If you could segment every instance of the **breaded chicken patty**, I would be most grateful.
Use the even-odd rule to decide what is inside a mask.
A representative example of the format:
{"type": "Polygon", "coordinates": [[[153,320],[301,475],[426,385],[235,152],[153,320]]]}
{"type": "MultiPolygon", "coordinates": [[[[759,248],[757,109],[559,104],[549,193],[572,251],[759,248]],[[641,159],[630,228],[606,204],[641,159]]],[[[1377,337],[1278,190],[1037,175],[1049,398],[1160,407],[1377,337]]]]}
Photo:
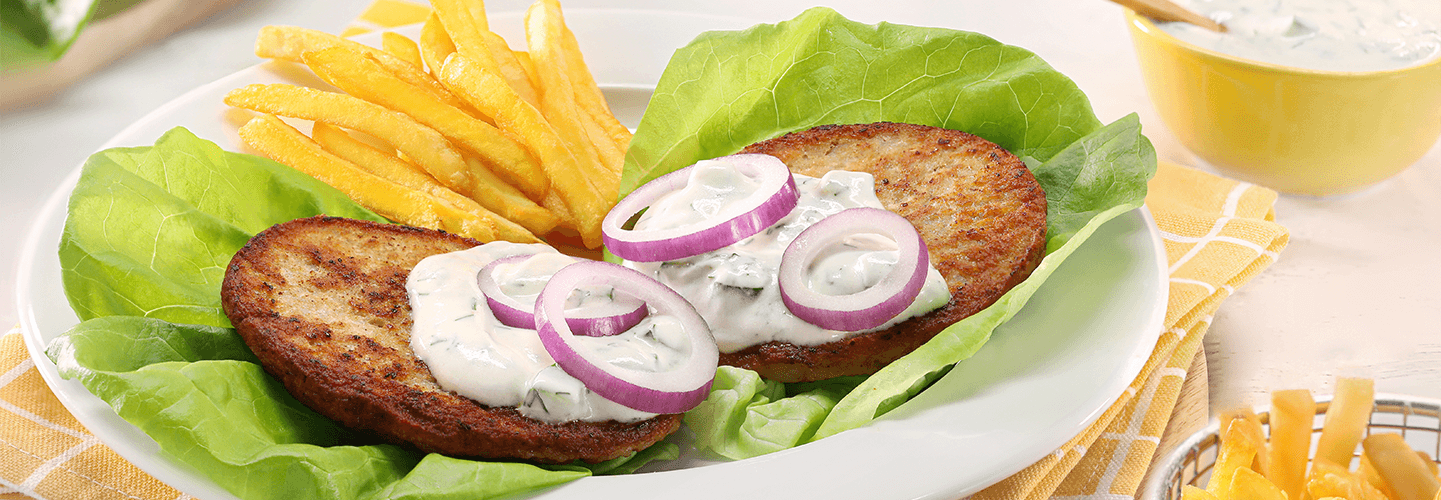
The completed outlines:
{"type": "Polygon", "coordinates": [[[523,416],[514,408],[487,407],[439,387],[423,361],[410,349],[411,311],[405,286],[410,270],[426,256],[471,248],[479,242],[434,230],[337,218],[317,217],[278,224],[258,234],[231,259],[222,287],[222,303],[228,318],[265,367],[303,404],[349,428],[370,431],[391,442],[412,444],[419,450],[463,457],[510,458],[550,463],[607,461],[646,448],[678,429],[681,415],[663,415],[636,423],[600,422],[546,423],[523,416]]]}
{"type": "Polygon", "coordinates": [[[1033,271],[1044,255],[1047,206],[1044,191],[1021,160],[998,145],[967,133],[928,126],[891,123],[821,126],[754,144],[741,152],[769,154],[782,160],[794,173],[818,177],[834,169],[873,173],[878,197],[886,209],[898,213],[913,224],[927,244],[931,262],[943,276],[951,292],[951,301],[938,309],[879,331],[863,333],[825,344],[810,346],[774,341],[720,355],[720,364],[749,368],[770,379],[789,382],[821,380],[839,376],[870,374],[922,345],[946,327],[989,306],[1033,271]]]}

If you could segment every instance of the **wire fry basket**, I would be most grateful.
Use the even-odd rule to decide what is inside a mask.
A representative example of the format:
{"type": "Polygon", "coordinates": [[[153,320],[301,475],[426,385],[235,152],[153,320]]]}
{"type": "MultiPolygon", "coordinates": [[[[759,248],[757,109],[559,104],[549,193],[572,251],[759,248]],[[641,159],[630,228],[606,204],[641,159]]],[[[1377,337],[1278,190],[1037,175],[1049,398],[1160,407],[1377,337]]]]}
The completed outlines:
{"type": "MultiPolygon", "coordinates": [[[[1203,487],[1217,458],[1220,447],[1219,422],[1214,422],[1206,428],[1191,436],[1165,457],[1151,472],[1141,496],[1144,500],[1180,500],[1183,485],[1203,487]]],[[[1366,435],[1376,432],[1399,432],[1414,449],[1425,452],[1441,464],[1441,401],[1399,395],[1379,394],[1375,398],[1372,414],[1367,426],[1366,435]]],[[[1330,405],[1330,397],[1317,398],[1316,417],[1313,423],[1313,450],[1322,428],[1323,418],[1330,405]]],[[[1256,412],[1269,436],[1269,412],[1256,412]]]]}

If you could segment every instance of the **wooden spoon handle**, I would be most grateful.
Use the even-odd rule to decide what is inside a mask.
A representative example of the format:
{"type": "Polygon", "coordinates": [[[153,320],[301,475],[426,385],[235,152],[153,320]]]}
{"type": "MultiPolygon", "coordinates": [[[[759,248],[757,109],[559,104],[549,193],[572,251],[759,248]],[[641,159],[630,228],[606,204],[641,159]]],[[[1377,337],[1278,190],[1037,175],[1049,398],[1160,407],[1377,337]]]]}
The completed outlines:
{"type": "Polygon", "coordinates": [[[1130,9],[1143,16],[1162,22],[1171,22],[1178,21],[1192,24],[1218,32],[1227,32],[1225,26],[1176,4],[1169,0],[1111,0],[1114,2],[1130,9]]]}

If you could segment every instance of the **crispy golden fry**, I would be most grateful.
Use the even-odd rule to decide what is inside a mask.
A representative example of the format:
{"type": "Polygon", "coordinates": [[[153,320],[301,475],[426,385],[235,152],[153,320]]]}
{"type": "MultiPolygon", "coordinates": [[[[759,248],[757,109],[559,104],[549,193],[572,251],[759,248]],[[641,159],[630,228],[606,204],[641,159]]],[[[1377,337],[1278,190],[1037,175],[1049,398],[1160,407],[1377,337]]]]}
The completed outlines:
{"type": "Polygon", "coordinates": [[[467,45],[473,45],[472,50],[483,50],[491,57],[485,61],[480,54],[465,54],[490,69],[496,71],[518,95],[532,105],[538,105],[538,94],[531,80],[520,65],[504,39],[490,30],[484,4],[482,0],[438,0],[433,4],[438,12],[443,11],[442,25],[447,17],[454,19],[457,29],[465,29],[465,33],[453,34],[452,39],[457,36],[467,40],[467,45]],[[464,13],[468,15],[468,19],[460,17],[462,10],[454,5],[455,1],[463,3],[464,13]]]}
{"type": "Polygon", "coordinates": [[[226,104],[265,113],[322,122],[366,133],[390,144],[411,158],[446,187],[466,186],[467,190],[472,182],[464,157],[440,133],[403,114],[352,96],[283,84],[253,84],[229,92],[224,99],[226,104]]]}
{"type": "Polygon", "coordinates": [[[434,201],[424,193],[406,188],[364,171],[352,164],[323,150],[320,146],[289,125],[272,115],[260,115],[239,129],[240,136],[246,143],[275,160],[295,168],[344,192],[362,205],[391,220],[410,225],[445,230],[483,241],[492,241],[495,237],[493,225],[489,220],[476,218],[434,201]]]}
{"type": "Polygon", "coordinates": [[[1336,393],[1325,415],[1324,426],[1317,446],[1316,457],[1344,467],[1349,467],[1370,417],[1374,400],[1374,383],[1371,379],[1349,378],[1337,378],[1335,389],[1336,393]]]}
{"type": "MultiPolygon", "coordinates": [[[[432,128],[483,159],[488,167],[530,197],[541,200],[549,187],[549,182],[539,162],[519,143],[500,130],[467,114],[460,109],[447,104],[387,73],[372,59],[356,52],[337,47],[304,54],[304,61],[325,80],[353,95],[404,113],[432,128]]],[[[478,172],[470,171],[469,176],[458,191],[471,192],[478,172]]]]}
{"type": "Polygon", "coordinates": [[[1439,465],[1434,461],[1430,455],[1423,451],[1417,450],[1416,452],[1423,462],[1426,465],[1433,475],[1441,475],[1441,465],[1439,465]]]}
{"type": "MultiPolygon", "coordinates": [[[[630,131],[615,118],[608,105],[592,74],[585,63],[581,51],[572,31],[564,25],[562,20],[562,28],[559,39],[576,95],[576,100],[580,108],[601,128],[616,147],[623,153],[628,147],[632,135],[630,131]]],[[[557,3],[557,14],[559,9],[557,3]]]]}
{"type": "Polygon", "coordinates": [[[527,77],[533,84],[538,80],[534,70],[533,63],[528,52],[524,51],[513,51],[513,55],[526,73],[527,77]]]}
{"type": "MultiPolygon", "coordinates": [[[[464,55],[492,72],[507,78],[507,83],[521,98],[533,103],[537,101],[536,89],[526,80],[511,80],[510,77],[517,76],[516,71],[503,69],[494,55],[502,50],[509,51],[508,47],[498,46],[484,33],[489,33],[488,25],[483,12],[477,13],[476,10],[483,10],[483,6],[478,6],[473,3],[467,4],[462,0],[434,0],[432,5],[447,33],[455,44],[457,52],[464,55]]],[[[523,70],[518,76],[524,77],[523,70]]]]}
{"type": "Polygon", "coordinates": [[[559,226],[577,231],[582,225],[578,218],[565,203],[558,190],[553,189],[542,202],[541,204],[557,216],[559,220],[559,226]]]}
{"type": "MultiPolygon", "coordinates": [[[[453,43],[457,52],[463,54],[492,71],[497,71],[494,59],[485,43],[477,33],[488,28],[479,25],[466,4],[461,0],[436,0],[431,3],[434,11],[449,38],[453,43]]],[[[484,17],[478,22],[485,23],[484,17]]]]}
{"type": "Polygon", "coordinates": [[[1246,420],[1232,420],[1222,437],[1221,447],[1207,486],[1206,490],[1221,500],[1232,498],[1239,500],[1244,500],[1244,497],[1229,497],[1231,489],[1230,483],[1238,469],[1246,469],[1253,461],[1260,443],[1254,439],[1246,426],[1246,420]]]}
{"type": "Polygon", "coordinates": [[[429,93],[436,98],[454,106],[463,108],[464,104],[451,94],[434,78],[424,72],[422,68],[383,51],[324,32],[291,26],[267,26],[262,28],[257,39],[256,54],[261,57],[304,63],[303,54],[335,47],[344,47],[353,51],[373,56],[375,60],[394,76],[429,93]]]}
{"type": "Polygon", "coordinates": [[[623,170],[624,151],[618,148],[611,138],[607,136],[597,123],[587,117],[583,117],[580,121],[592,143],[595,147],[601,164],[618,178],[623,170]]]}
{"type": "Polygon", "coordinates": [[[1313,463],[1309,478],[1307,482],[1307,491],[1312,498],[1337,497],[1358,500],[1362,498],[1359,481],[1344,467],[1323,458],[1318,458],[1313,463]]]}
{"type": "MultiPolygon", "coordinates": [[[[530,230],[483,207],[475,201],[444,187],[420,169],[395,156],[376,149],[354,138],[340,129],[323,123],[316,123],[312,131],[312,138],[325,150],[356,165],[363,170],[407,188],[422,192],[458,210],[472,214],[477,217],[490,220],[494,226],[496,235],[500,239],[521,243],[535,243],[542,242],[530,230]]],[[[548,226],[540,232],[549,231],[548,226]]]]}
{"type": "Polygon", "coordinates": [[[437,15],[433,11],[422,26],[418,44],[422,57],[431,74],[438,79],[440,74],[440,70],[446,58],[456,51],[456,47],[446,32],[437,15]]]}
{"type": "Polygon", "coordinates": [[[1301,499],[1305,491],[1306,475],[1315,410],[1315,402],[1308,390],[1284,390],[1272,392],[1272,408],[1270,412],[1270,431],[1271,445],[1267,477],[1291,498],[1301,499]]]}
{"type": "Polygon", "coordinates": [[[531,56],[541,90],[541,112],[555,128],[575,157],[582,173],[596,182],[596,187],[604,196],[613,198],[618,185],[618,177],[607,167],[603,165],[582,121],[573,119],[581,114],[576,104],[574,92],[559,41],[563,27],[562,20],[559,16],[559,4],[551,0],[539,0],[527,10],[525,18],[527,39],[531,56]]]}
{"type": "Polygon", "coordinates": [[[528,198],[516,188],[506,183],[489,170],[479,159],[466,155],[467,162],[471,165],[471,170],[476,177],[475,186],[467,195],[489,209],[532,230],[538,234],[544,234],[554,228],[559,222],[557,216],[528,198]]]}
{"type": "Polygon", "coordinates": [[[480,34],[496,63],[499,73],[520,98],[534,106],[539,104],[539,96],[533,81],[505,40],[500,36],[490,31],[484,31],[480,34]]]}
{"type": "Polygon", "coordinates": [[[485,5],[483,0],[464,0],[465,6],[472,20],[475,29],[483,31],[489,31],[488,16],[486,12],[485,5]]]}
{"type": "Polygon", "coordinates": [[[382,47],[384,51],[398,58],[411,64],[417,68],[424,68],[424,63],[419,51],[419,48],[416,42],[405,36],[398,33],[387,31],[382,33],[382,47]]]}
{"type": "MultiPolygon", "coordinates": [[[[1227,498],[1242,500],[1286,500],[1291,497],[1275,484],[1259,474],[1247,468],[1241,468],[1235,470],[1230,486],[1227,498]]],[[[1293,498],[1301,499],[1300,493],[1293,498]]]]}
{"type": "MultiPolygon", "coordinates": [[[[562,221],[573,220],[588,246],[595,249],[599,244],[600,221],[614,203],[615,191],[610,191],[608,197],[587,180],[595,174],[579,169],[574,155],[538,110],[516,97],[498,76],[460,54],[455,54],[448,59],[441,73],[441,81],[477,109],[491,116],[503,127],[519,136],[538,157],[552,180],[552,192],[568,209],[557,213],[562,221]]],[[[546,206],[555,210],[554,204],[546,202],[546,206]]]]}
{"type": "Polygon", "coordinates": [[[1245,421],[1241,428],[1246,431],[1253,441],[1257,443],[1256,455],[1250,467],[1263,475],[1267,475],[1268,445],[1259,417],[1248,407],[1222,415],[1222,429],[1227,429],[1235,421],[1245,421]]]}
{"type": "Polygon", "coordinates": [[[1189,485],[1184,485],[1182,488],[1182,500],[1219,500],[1216,496],[1205,490],[1189,485]]]}
{"type": "Polygon", "coordinates": [[[1375,468],[1371,463],[1368,457],[1364,453],[1360,456],[1357,470],[1354,474],[1363,480],[1374,489],[1381,492],[1387,499],[1395,498],[1395,493],[1391,491],[1375,468]]]}
{"type": "Polygon", "coordinates": [[[1430,471],[1419,456],[1410,447],[1402,436],[1396,433],[1382,433],[1369,435],[1362,442],[1365,455],[1386,485],[1389,492],[1394,493],[1393,500],[1432,500],[1441,488],[1441,483],[1430,471]]]}
{"type": "Polygon", "coordinates": [[[465,209],[474,205],[500,218],[496,223],[498,236],[509,241],[527,242],[535,238],[534,234],[544,234],[552,230],[558,223],[557,216],[526,198],[518,189],[503,182],[481,164],[479,160],[466,154],[465,158],[475,176],[476,182],[472,192],[463,194],[441,186],[430,187],[427,183],[436,183],[434,179],[414,167],[403,153],[395,156],[380,151],[333,127],[318,127],[312,132],[316,140],[329,150],[332,146],[325,141],[332,132],[344,135],[344,139],[330,138],[336,142],[345,141],[357,143],[372,153],[384,156],[363,161],[336,152],[365,169],[403,185],[425,191],[432,191],[437,188],[444,191],[431,193],[465,209]],[[514,235],[517,239],[512,239],[507,235],[514,235]]]}

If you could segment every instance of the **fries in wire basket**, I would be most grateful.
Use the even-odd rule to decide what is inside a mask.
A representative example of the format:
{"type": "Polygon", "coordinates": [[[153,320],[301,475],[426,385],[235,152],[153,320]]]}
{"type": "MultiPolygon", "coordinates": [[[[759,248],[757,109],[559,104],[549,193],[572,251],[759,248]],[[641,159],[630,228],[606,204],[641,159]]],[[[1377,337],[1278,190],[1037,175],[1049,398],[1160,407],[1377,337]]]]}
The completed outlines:
{"type": "Polygon", "coordinates": [[[1373,380],[1358,378],[1337,378],[1335,397],[1327,408],[1313,458],[1311,454],[1314,421],[1318,405],[1306,390],[1287,390],[1272,392],[1268,442],[1261,418],[1249,410],[1234,411],[1221,418],[1220,448],[1205,488],[1185,484],[1181,491],[1183,500],[1441,500],[1441,484],[1436,461],[1424,451],[1413,450],[1401,433],[1391,432],[1368,433],[1375,399],[1373,380]]]}
{"type": "Polygon", "coordinates": [[[556,0],[537,0],[524,16],[527,51],[515,51],[490,29],[482,1],[433,0],[434,10],[415,40],[393,32],[383,32],[379,49],[323,32],[290,26],[267,26],[257,35],[256,54],[262,57],[302,64],[342,93],[288,84],[256,84],[233,90],[224,99],[228,105],[259,113],[238,130],[243,141],[255,150],[338,188],[362,205],[395,222],[443,230],[484,241],[533,242],[578,239],[588,249],[600,247],[600,222],[615,202],[623,159],[631,132],[616,120],[585,64],[556,0]],[[308,135],[292,124],[297,121],[313,122],[308,135]]]}

